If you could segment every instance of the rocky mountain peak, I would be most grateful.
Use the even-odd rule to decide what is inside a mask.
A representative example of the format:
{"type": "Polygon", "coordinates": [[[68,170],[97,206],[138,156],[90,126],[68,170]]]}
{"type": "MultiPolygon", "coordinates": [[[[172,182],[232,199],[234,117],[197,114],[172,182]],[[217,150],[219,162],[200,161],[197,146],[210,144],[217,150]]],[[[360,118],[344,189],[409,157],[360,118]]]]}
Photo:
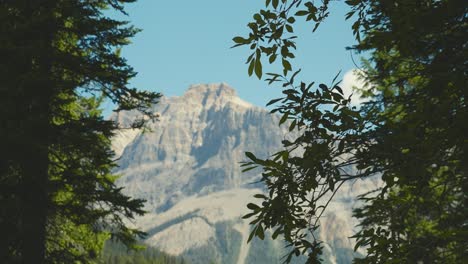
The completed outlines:
{"type": "Polygon", "coordinates": [[[224,83],[218,83],[200,84],[196,84],[190,85],[188,89],[185,93],[184,96],[191,96],[195,93],[198,94],[202,93],[202,94],[218,96],[220,97],[225,96],[237,96],[235,89],[231,87],[226,83],[222,82],[224,83]]]}
{"type": "MultiPolygon", "coordinates": [[[[181,96],[163,98],[160,103],[154,106],[154,112],[159,114],[159,120],[148,124],[152,131],[145,133],[138,131],[126,131],[114,138],[114,150],[119,158],[119,174],[126,175],[120,179],[129,192],[147,200],[147,209],[161,212],[167,210],[176,203],[191,195],[208,194],[217,191],[235,188],[255,188],[251,183],[260,175],[258,171],[241,172],[240,162],[245,161],[245,151],[254,151],[260,157],[265,158],[281,149],[281,142],[288,133],[286,127],[278,128],[279,116],[270,115],[268,111],[244,101],[237,96],[235,90],[224,83],[220,84],[203,84],[193,85],[181,96]]],[[[132,117],[134,113],[121,113],[121,119],[132,117]]]]}
{"type": "MultiPolygon", "coordinates": [[[[251,230],[248,222],[241,217],[247,213],[246,204],[253,201],[252,196],[263,191],[264,186],[258,182],[261,170],[241,171],[240,163],[246,160],[245,151],[251,151],[261,158],[265,158],[282,149],[281,140],[286,139],[292,140],[299,135],[296,131],[288,132],[288,124],[278,126],[280,117],[244,101],[237,96],[235,90],[225,83],[192,85],[181,97],[165,97],[152,109],[161,116],[158,121],[149,124],[152,131],[124,130],[112,140],[119,168],[114,172],[122,176],[118,182],[129,196],[146,200],[146,209],[149,213],[137,220],[136,224],[149,234],[145,242],[170,254],[183,256],[192,263],[199,264],[212,262],[229,264],[278,263],[284,253],[282,241],[263,241],[255,240],[249,244],[245,243],[251,230]]],[[[351,219],[351,210],[354,205],[353,197],[372,188],[373,182],[364,182],[343,187],[335,201],[329,204],[330,209],[320,230],[320,237],[326,241],[324,258],[330,263],[350,263],[354,255],[353,242],[349,239],[355,224],[351,219]]],[[[124,112],[115,118],[123,123],[135,118],[135,112],[124,112]]]]}
{"type": "Polygon", "coordinates": [[[237,96],[236,90],[225,83],[212,83],[210,84],[199,84],[191,85],[181,98],[184,101],[189,101],[193,103],[202,105],[205,108],[209,108],[214,107],[218,109],[223,107],[230,103],[236,105],[248,108],[252,107],[252,105],[244,101],[237,96]]]}

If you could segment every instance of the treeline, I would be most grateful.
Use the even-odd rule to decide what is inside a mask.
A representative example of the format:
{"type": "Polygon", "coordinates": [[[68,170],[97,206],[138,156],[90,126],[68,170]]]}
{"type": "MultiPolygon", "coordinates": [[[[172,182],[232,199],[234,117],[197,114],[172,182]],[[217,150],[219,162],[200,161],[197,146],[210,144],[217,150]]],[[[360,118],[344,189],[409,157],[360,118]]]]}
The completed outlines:
{"type": "Polygon", "coordinates": [[[182,258],[169,255],[157,249],[151,247],[147,247],[142,250],[129,250],[123,245],[119,243],[111,242],[106,242],[103,250],[101,256],[101,263],[108,264],[172,264],[187,264],[189,263],[182,258]]]}

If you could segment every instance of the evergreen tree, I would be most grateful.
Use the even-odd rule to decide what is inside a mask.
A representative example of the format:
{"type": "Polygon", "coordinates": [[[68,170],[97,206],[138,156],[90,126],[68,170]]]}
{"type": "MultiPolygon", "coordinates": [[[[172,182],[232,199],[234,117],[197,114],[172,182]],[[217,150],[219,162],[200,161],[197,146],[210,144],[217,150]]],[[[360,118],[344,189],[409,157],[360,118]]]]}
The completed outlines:
{"type": "MultiPolygon", "coordinates": [[[[99,249],[106,237],[110,236],[129,244],[142,232],[127,227],[122,220],[142,213],[143,201],[132,199],[122,194],[121,189],[113,185],[116,177],[109,172],[114,168],[113,153],[110,149],[110,138],[118,127],[116,123],[104,119],[98,110],[99,102],[96,98],[106,98],[118,105],[117,111],[134,109],[151,116],[148,107],[157,101],[159,94],[137,90],[128,86],[128,80],[136,74],[119,54],[119,48],[129,43],[128,39],[138,31],[124,22],[105,17],[102,12],[109,7],[124,12],[122,4],[135,1],[100,0],[94,1],[63,0],[15,1],[2,0],[0,4],[0,55],[2,59],[0,74],[2,81],[0,88],[0,107],[2,116],[0,134],[0,199],[2,206],[0,220],[2,239],[0,258],[8,263],[42,263],[46,262],[69,263],[76,260],[84,262],[97,257],[99,249]]],[[[133,127],[141,127],[144,123],[143,119],[134,121],[133,127]]]]}

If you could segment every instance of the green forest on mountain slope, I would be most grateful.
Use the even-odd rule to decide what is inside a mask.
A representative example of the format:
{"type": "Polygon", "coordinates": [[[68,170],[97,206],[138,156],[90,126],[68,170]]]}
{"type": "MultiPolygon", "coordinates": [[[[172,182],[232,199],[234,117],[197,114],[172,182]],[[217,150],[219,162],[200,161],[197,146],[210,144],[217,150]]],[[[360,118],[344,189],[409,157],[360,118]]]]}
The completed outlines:
{"type": "Polygon", "coordinates": [[[136,263],[141,264],[186,264],[187,262],[182,259],[183,258],[171,256],[160,251],[159,250],[148,247],[143,250],[135,251],[129,251],[125,246],[121,244],[108,242],[105,245],[101,254],[100,263],[107,264],[132,264],[136,263]]]}
{"type": "MultiPolygon", "coordinates": [[[[354,216],[360,221],[356,249],[361,248],[367,253],[355,263],[461,263],[468,258],[468,181],[467,177],[468,125],[467,89],[468,57],[466,34],[468,27],[468,1],[459,0],[346,0],[349,12],[345,18],[353,20],[352,29],[356,37],[356,44],[348,48],[354,53],[366,52],[371,55],[361,65],[362,79],[369,84],[357,90],[367,101],[358,107],[351,105],[351,98],[345,98],[337,80],[330,85],[300,82],[300,69],[293,69],[296,45],[295,24],[305,20],[313,31],[327,19],[333,1],[265,0],[265,9],[255,14],[248,25],[249,35],[234,38],[234,46],[245,46],[253,52],[247,58],[247,72],[283,89],[284,97],[272,100],[273,112],[281,114],[280,125],[290,120],[290,130],[298,129],[302,134],[296,141],[283,141],[284,149],[265,161],[248,152],[249,162],[244,164],[246,171],[256,166],[264,169],[262,180],[270,192],[258,195],[248,207],[251,211],[245,218],[253,218],[251,237],[265,238],[265,230],[272,229],[274,238],[281,236],[289,245],[290,253],[286,261],[303,254],[311,264],[321,262],[322,242],[312,236],[329,201],[322,197],[332,197],[345,182],[371,177],[381,177],[384,187],[359,197],[363,206],[355,209],[354,216]],[[284,71],[264,74],[266,58],[270,64],[278,63],[284,71]],[[305,150],[299,158],[292,154],[297,147],[305,150]]],[[[121,124],[104,118],[101,109],[104,100],[112,101],[119,111],[135,110],[142,115],[127,128],[144,128],[146,120],[156,120],[149,107],[158,102],[160,94],[131,88],[128,81],[137,74],[119,52],[139,30],[128,23],[107,17],[104,12],[111,9],[125,14],[124,5],[136,0],[0,0],[0,115],[0,234],[0,259],[6,263],[97,263],[100,257],[130,261],[165,258],[169,262],[178,260],[158,255],[151,250],[120,255],[111,249],[106,254],[105,242],[112,239],[131,249],[138,248],[137,240],[144,237],[145,233],[126,225],[126,220],[144,214],[144,201],[126,196],[115,183],[118,176],[112,173],[116,163],[109,143],[121,124]]]]}

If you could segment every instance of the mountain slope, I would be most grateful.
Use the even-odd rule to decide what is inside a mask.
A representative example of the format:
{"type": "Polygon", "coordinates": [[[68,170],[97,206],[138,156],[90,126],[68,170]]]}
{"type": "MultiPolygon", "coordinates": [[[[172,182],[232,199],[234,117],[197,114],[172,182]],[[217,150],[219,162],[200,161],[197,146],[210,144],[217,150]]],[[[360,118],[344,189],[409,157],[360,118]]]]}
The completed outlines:
{"type": "MultiPolygon", "coordinates": [[[[250,230],[248,223],[240,218],[247,212],[245,205],[252,200],[253,195],[262,191],[261,183],[253,183],[259,179],[259,170],[241,173],[240,162],[244,160],[244,151],[250,151],[261,157],[266,157],[281,149],[281,140],[294,138],[295,134],[288,134],[286,126],[278,127],[278,117],[261,108],[252,105],[237,97],[235,90],[225,84],[193,85],[180,97],[164,98],[152,109],[160,116],[159,121],[150,124],[151,133],[135,130],[125,130],[115,136],[114,143],[115,153],[120,157],[118,174],[124,175],[119,182],[131,196],[146,199],[148,214],[137,221],[136,225],[148,232],[149,236],[145,242],[173,255],[180,255],[195,263],[208,263],[212,261],[219,263],[281,263],[280,258],[284,252],[281,241],[256,241],[251,244],[245,244],[250,230]]],[[[346,187],[330,206],[330,211],[324,218],[319,235],[326,241],[325,252],[326,261],[330,263],[348,263],[353,256],[352,242],[348,239],[355,223],[350,218],[353,198],[357,194],[376,186],[372,181],[364,182],[360,181],[346,187]]],[[[135,117],[135,113],[122,113],[115,117],[125,124],[135,117]]]]}

